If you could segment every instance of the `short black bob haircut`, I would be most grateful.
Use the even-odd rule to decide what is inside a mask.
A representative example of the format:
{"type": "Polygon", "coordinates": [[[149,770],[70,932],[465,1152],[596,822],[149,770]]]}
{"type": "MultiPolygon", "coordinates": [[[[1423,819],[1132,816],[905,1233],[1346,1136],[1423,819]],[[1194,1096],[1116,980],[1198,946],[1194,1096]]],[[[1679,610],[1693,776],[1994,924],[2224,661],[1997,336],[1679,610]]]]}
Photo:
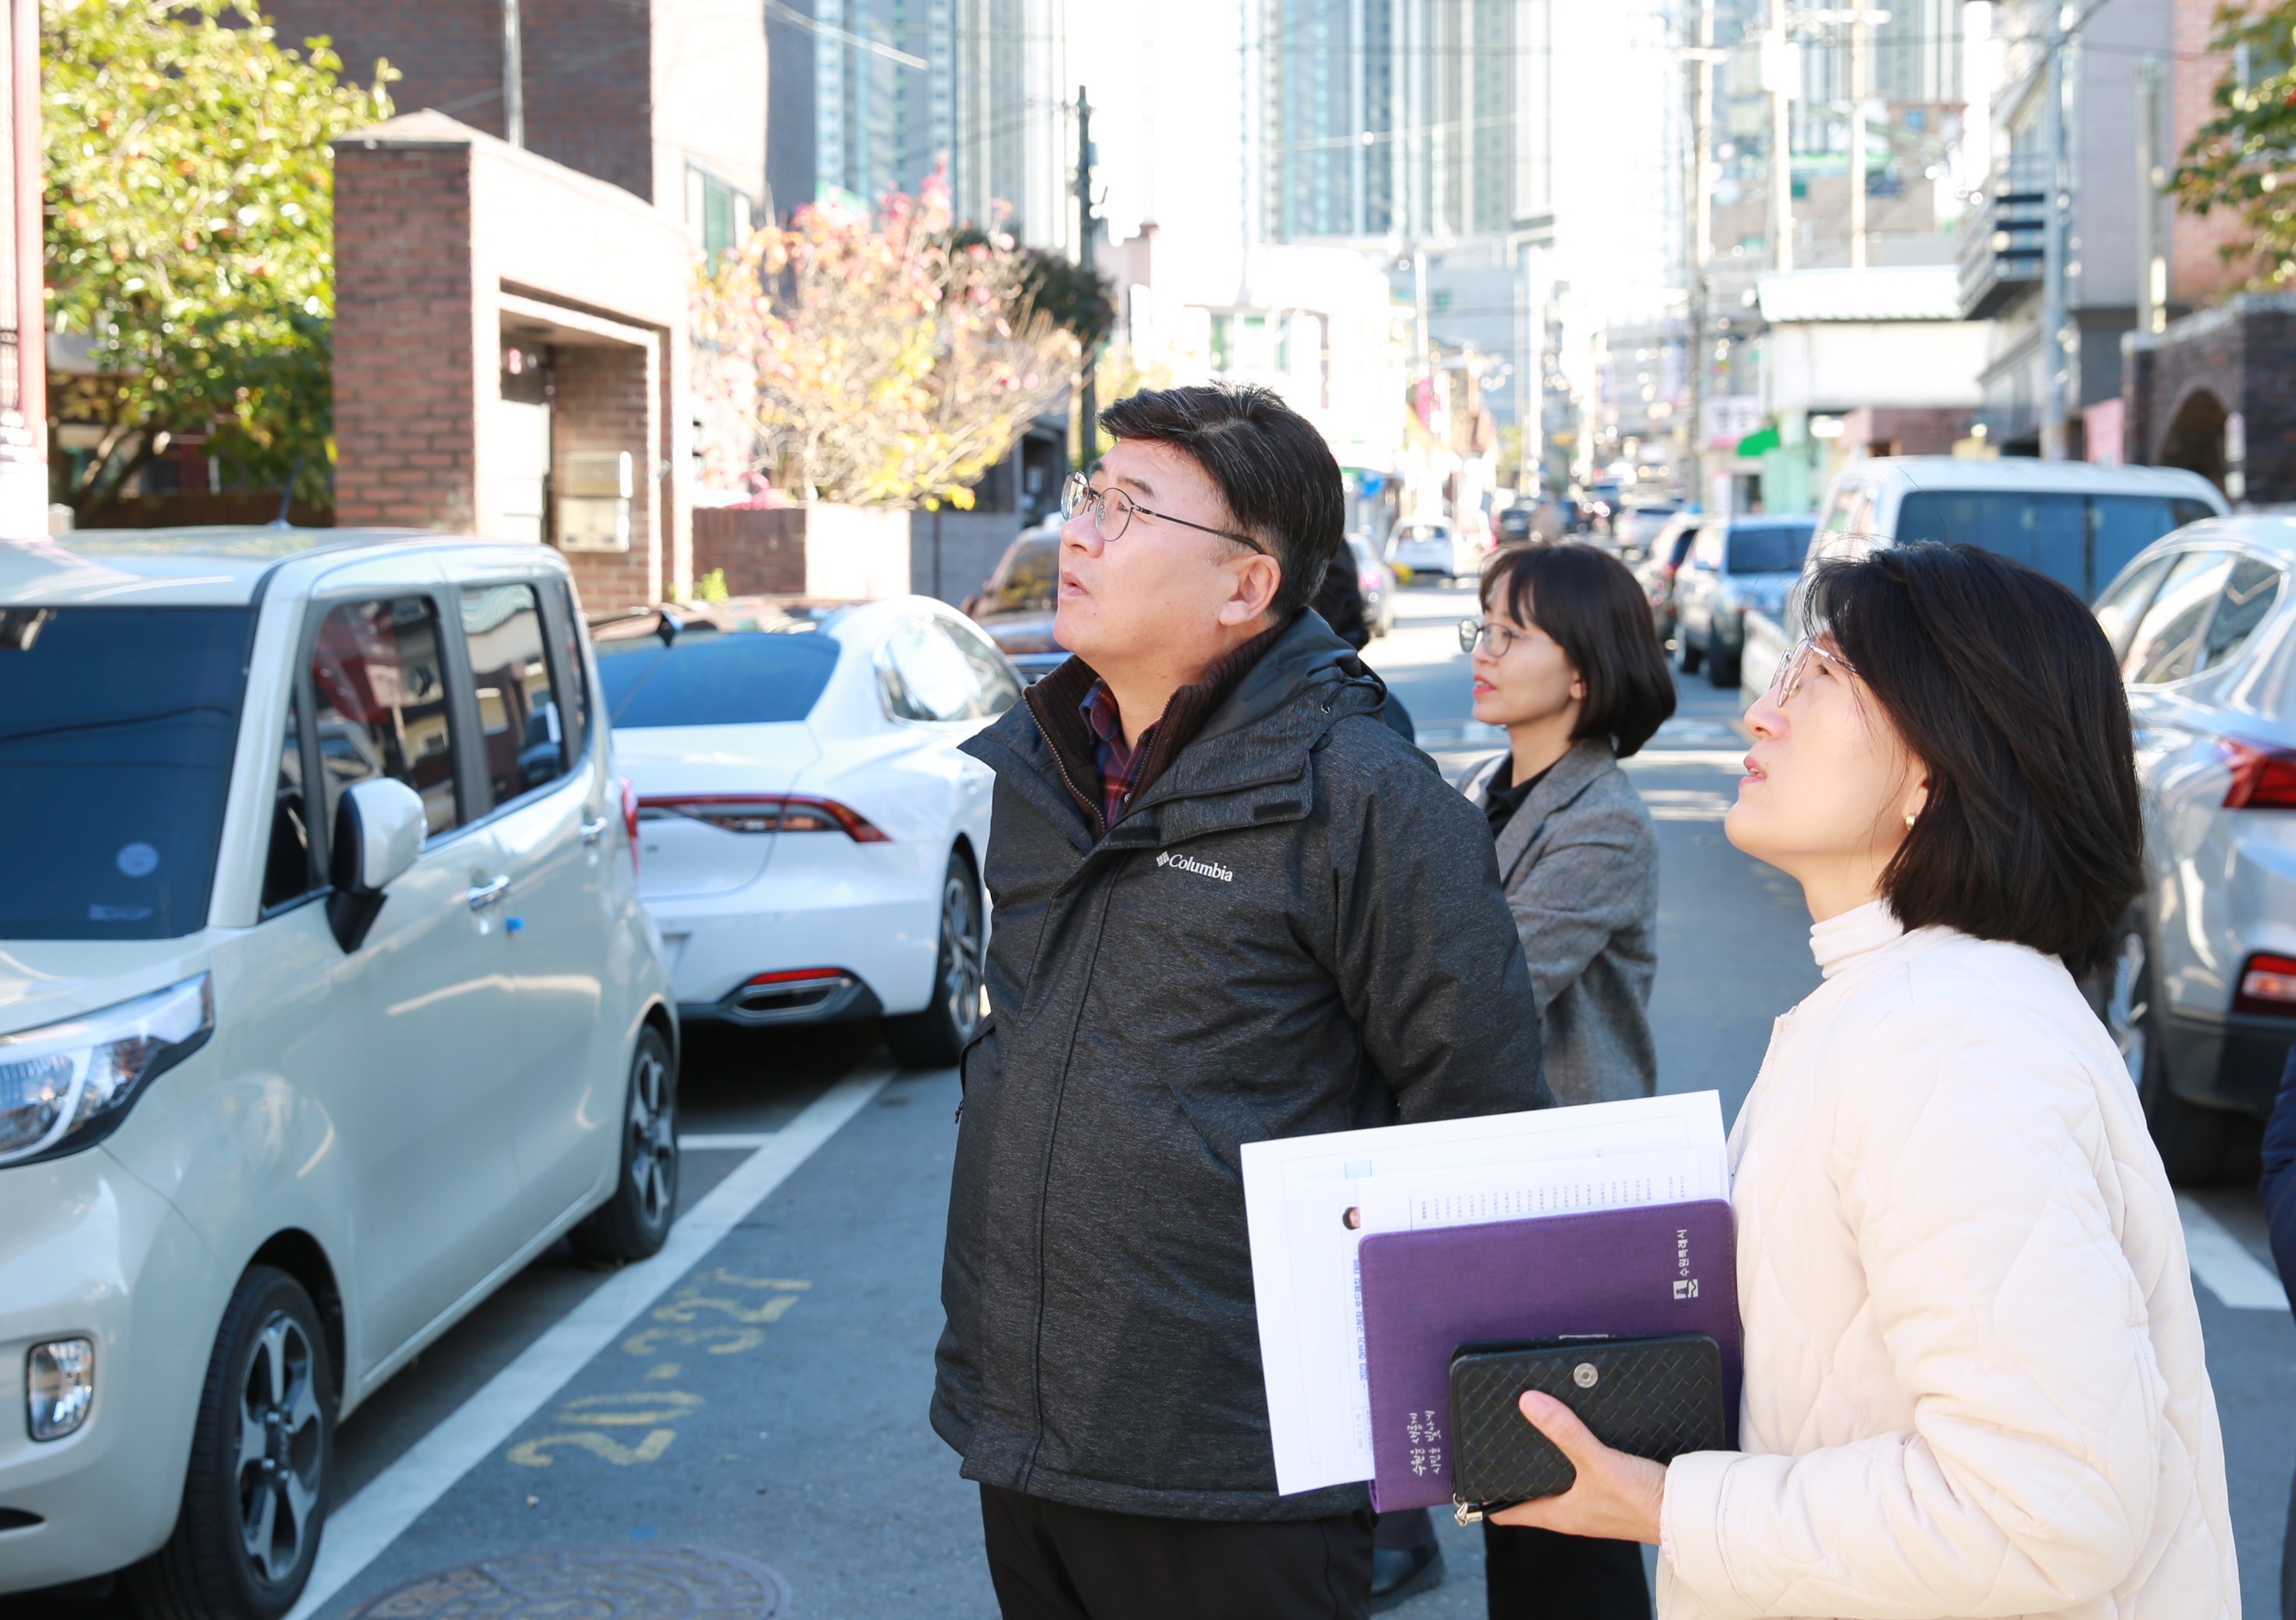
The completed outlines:
{"type": "Polygon", "coordinates": [[[1921,544],[1817,565],[1807,584],[1806,621],[1831,636],[1929,778],[1927,804],[1881,878],[1882,895],[1906,929],[1939,926],[2058,956],[2076,977],[2103,969],[2110,957],[2120,918],[2143,888],[2143,838],[2128,707],[2110,645],[2090,610],[2070,590],[2033,569],[1971,545],[1921,544]]]}
{"type": "Polygon", "coordinates": [[[1345,500],[1341,471],[1322,434],[1266,386],[1214,384],[1144,390],[1119,401],[1099,413],[1099,423],[1118,439],[1164,443],[1192,456],[1218,487],[1237,528],[1262,541],[1279,565],[1280,581],[1268,611],[1275,623],[1286,622],[1310,601],[1344,536],[1345,500]]]}
{"type": "Polygon", "coordinates": [[[1517,623],[1534,624],[1559,644],[1587,689],[1573,740],[1606,736],[1617,757],[1633,756],[1676,710],[1676,689],[1646,598],[1630,573],[1616,557],[1579,543],[1515,544],[1494,552],[1482,570],[1480,599],[1487,613],[1496,600],[1517,623]]]}

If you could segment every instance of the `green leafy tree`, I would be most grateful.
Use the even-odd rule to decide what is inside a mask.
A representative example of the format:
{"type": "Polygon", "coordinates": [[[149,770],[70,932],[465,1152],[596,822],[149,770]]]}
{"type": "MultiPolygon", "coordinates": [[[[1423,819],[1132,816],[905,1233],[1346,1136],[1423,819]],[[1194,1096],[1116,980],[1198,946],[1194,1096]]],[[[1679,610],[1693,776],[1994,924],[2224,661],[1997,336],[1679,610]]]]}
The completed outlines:
{"type": "Polygon", "coordinates": [[[2252,283],[2262,288],[2296,285],[2296,0],[2277,0],[2258,7],[2218,5],[2210,53],[2222,56],[2226,67],[2211,96],[2216,114],[2196,131],[2168,186],[2182,209],[2203,217],[2220,208],[2234,214],[2248,229],[2248,239],[2224,243],[2218,250],[2228,264],[2253,258],[2252,283]]]}
{"type": "Polygon", "coordinates": [[[341,64],[324,37],[307,40],[301,52],[282,46],[250,0],[42,0],[43,112],[47,185],[46,297],[50,329],[89,338],[99,376],[72,379],[61,389],[66,415],[102,424],[103,439],[68,479],[61,497],[78,507],[108,499],[175,434],[202,432],[237,480],[326,501],[333,454],[330,339],[333,309],[332,138],[391,115],[385,84],[398,76],[380,61],[367,88],[338,83],[341,64]]]}

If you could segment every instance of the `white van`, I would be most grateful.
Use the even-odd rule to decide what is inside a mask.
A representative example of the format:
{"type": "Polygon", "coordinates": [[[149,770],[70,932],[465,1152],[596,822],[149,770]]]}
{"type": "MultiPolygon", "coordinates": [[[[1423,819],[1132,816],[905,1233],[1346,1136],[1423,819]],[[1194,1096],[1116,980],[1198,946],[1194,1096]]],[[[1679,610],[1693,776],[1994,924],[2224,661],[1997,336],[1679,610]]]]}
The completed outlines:
{"type": "MultiPolygon", "coordinates": [[[[2216,487],[2200,475],[2179,469],[2104,466],[2023,458],[1910,456],[1858,460],[1837,475],[1823,504],[1808,553],[1809,565],[1889,545],[1929,542],[1972,544],[2033,566],[2092,602],[2144,547],[2174,529],[2229,510],[2216,487]]],[[[1766,691],[1792,633],[1767,615],[1749,614],[1740,687],[1749,704],[1766,691]]]]}
{"type": "Polygon", "coordinates": [[[0,547],[0,1595],[116,1572],[144,1612],[275,1620],[291,1608],[311,1570],[330,1494],[333,1426],[441,1332],[563,1233],[597,1258],[641,1258],[662,1244],[676,1205],[676,1023],[656,934],[635,892],[634,803],[611,765],[593,664],[563,560],[544,547],[360,532],[214,529],[86,534],[0,547]]]}

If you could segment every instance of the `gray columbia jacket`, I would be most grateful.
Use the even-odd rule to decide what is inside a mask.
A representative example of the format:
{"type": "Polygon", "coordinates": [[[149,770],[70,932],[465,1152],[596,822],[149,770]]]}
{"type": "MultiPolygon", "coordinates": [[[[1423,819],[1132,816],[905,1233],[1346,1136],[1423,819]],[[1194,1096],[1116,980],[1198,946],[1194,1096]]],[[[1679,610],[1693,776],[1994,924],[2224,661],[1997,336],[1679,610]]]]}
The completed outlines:
{"type": "Polygon", "coordinates": [[[1221,1520],[1307,1519],[1365,1506],[1362,1485],[1277,1495],[1262,1381],[1240,1162],[1246,1141],[1545,1107],[1534,995],[1480,814],[1378,716],[1384,689],[1316,617],[1305,613],[1243,648],[1168,707],[1130,806],[1103,830],[1088,730],[1078,708],[1096,677],[1073,659],[964,747],[997,773],[985,878],[996,907],[986,973],[994,1017],[960,1061],[964,1089],[947,1242],[933,1424],[973,1479],[1073,1505],[1151,1516],[1221,1520]]]}
{"type": "MultiPolygon", "coordinates": [[[[1652,1095],[1658,1068],[1646,1010],[1654,978],[1659,852],[1649,815],[1606,739],[1582,739],[1541,778],[1497,836],[1496,855],[1510,908],[1518,925],[1541,1017],[1546,1077],[1559,1103],[1572,1105],[1652,1095]]],[[[1500,754],[1472,769],[1459,784],[1471,803],[1485,808],[1489,784],[1509,756],[1500,754]]]]}

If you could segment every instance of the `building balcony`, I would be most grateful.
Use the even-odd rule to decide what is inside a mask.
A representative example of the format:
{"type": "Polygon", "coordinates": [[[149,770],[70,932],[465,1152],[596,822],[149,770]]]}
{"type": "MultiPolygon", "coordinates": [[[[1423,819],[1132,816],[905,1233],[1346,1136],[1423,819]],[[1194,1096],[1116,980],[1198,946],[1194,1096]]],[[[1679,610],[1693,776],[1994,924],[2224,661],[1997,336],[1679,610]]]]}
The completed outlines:
{"type": "Polygon", "coordinates": [[[1972,320],[1990,318],[2016,296],[2023,286],[2039,282],[2044,273],[2047,189],[2040,173],[2015,168],[1996,177],[1980,200],[1976,200],[1958,252],[1957,269],[1962,317],[1972,320]]]}

